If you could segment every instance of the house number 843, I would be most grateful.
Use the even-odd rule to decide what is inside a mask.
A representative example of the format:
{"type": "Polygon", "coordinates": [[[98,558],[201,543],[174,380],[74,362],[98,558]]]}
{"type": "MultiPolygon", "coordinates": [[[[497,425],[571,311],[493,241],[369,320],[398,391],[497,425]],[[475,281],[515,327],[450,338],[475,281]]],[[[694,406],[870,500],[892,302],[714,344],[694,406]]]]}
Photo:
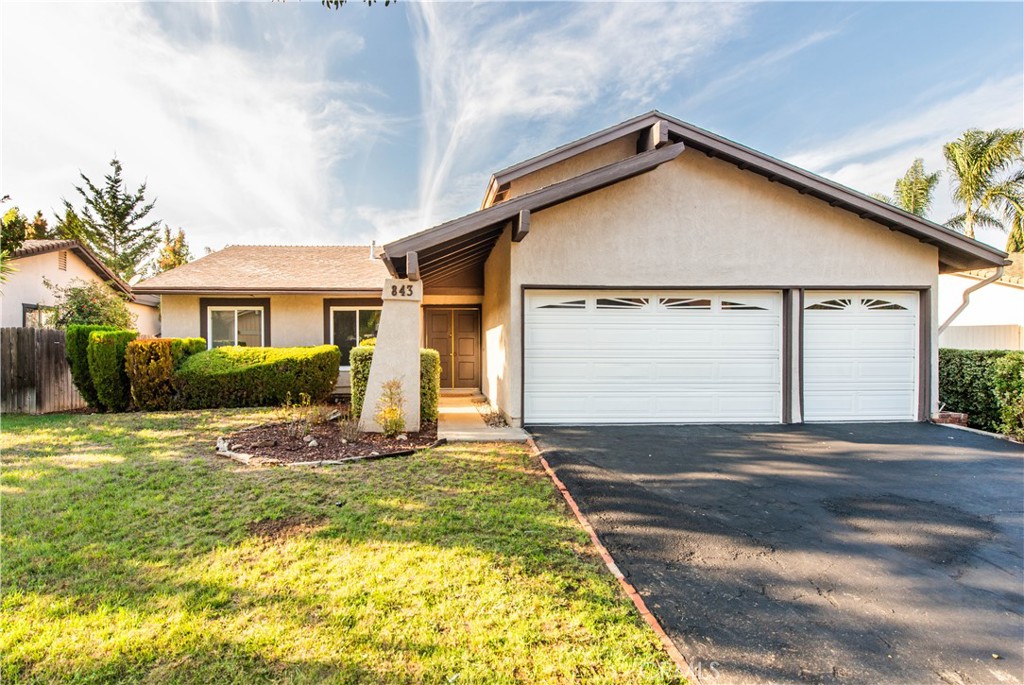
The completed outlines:
{"type": "Polygon", "coordinates": [[[411,285],[391,285],[391,297],[412,297],[414,294],[414,287],[411,285]]]}

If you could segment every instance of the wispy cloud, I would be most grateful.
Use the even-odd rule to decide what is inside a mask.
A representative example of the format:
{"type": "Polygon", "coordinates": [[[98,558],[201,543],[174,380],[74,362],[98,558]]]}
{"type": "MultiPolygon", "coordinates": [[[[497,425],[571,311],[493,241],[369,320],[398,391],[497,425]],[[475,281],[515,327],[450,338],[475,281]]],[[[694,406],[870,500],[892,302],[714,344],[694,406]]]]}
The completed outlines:
{"type": "MultiPolygon", "coordinates": [[[[337,40],[337,32],[304,44],[264,33],[263,41],[277,41],[277,49],[246,50],[222,37],[218,7],[175,6],[176,29],[186,24],[203,29],[200,38],[186,42],[180,29],[170,33],[142,4],[10,4],[5,7],[3,94],[3,190],[27,211],[57,207],[61,195],[72,199],[79,169],[95,179],[107,171],[106,163],[115,153],[122,159],[132,184],[147,178],[151,196],[158,197],[156,216],[185,227],[195,248],[236,242],[336,242],[339,238],[327,217],[345,193],[330,181],[330,169],[342,155],[354,154],[388,124],[367,106],[367,87],[329,81],[322,76],[326,41],[337,40]]],[[[360,39],[348,42],[358,50],[360,39]]]]}
{"type": "MultiPolygon", "coordinates": [[[[817,147],[795,151],[785,157],[790,162],[864,192],[891,192],[895,179],[903,174],[915,158],[923,158],[927,170],[945,169],[942,145],[956,138],[967,128],[1021,127],[1024,105],[1019,74],[990,80],[951,96],[933,92],[930,101],[917,104],[913,110],[888,112],[854,130],[817,147]]],[[[954,213],[947,177],[945,173],[936,194],[930,218],[941,223],[954,213]]],[[[981,238],[1001,247],[1006,238],[996,230],[979,233],[981,238]]]]}
{"type": "Polygon", "coordinates": [[[562,136],[565,122],[602,101],[613,117],[646,109],[694,59],[717,45],[745,15],[745,8],[736,4],[612,3],[569,3],[523,9],[510,17],[508,6],[420,3],[411,6],[420,79],[424,129],[419,192],[420,225],[425,227],[439,220],[438,203],[460,173],[482,174],[481,161],[493,164],[496,150],[522,150],[516,139],[530,126],[530,148],[548,144],[551,134],[562,136]]]}

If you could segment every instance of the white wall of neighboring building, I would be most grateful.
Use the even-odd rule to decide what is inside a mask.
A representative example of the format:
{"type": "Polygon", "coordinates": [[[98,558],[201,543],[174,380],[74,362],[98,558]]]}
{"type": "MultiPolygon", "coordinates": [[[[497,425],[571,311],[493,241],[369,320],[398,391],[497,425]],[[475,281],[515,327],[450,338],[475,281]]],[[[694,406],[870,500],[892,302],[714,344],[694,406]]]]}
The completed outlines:
{"type": "MultiPolygon", "coordinates": [[[[989,284],[971,293],[968,306],[957,316],[940,336],[940,346],[962,349],[1024,349],[1024,286],[997,281],[989,284]]],[[[939,322],[944,323],[962,303],[964,290],[981,282],[979,278],[945,273],[939,277],[939,322]]]]}
{"type": "MultiPolygon", "coordinates": [[[[104,282],[73,250],[62,251],[66,254],[66,269],[60,269],[61,250],[19,258],[10,262],[16,271],[11,273],[0,294],[0,324],[4,327],[21,327],[23,323],[23,304],[43,306],[52,306],[55,302],[53,294],[44,284],[44,278],[58,286],[68,286],[73,280],[104,282]]],[[[160,331],[159,309],[153,307],[129,302],[129,310],[136,316],[138,329],[142,335],[156,336],[160,331]]]]}

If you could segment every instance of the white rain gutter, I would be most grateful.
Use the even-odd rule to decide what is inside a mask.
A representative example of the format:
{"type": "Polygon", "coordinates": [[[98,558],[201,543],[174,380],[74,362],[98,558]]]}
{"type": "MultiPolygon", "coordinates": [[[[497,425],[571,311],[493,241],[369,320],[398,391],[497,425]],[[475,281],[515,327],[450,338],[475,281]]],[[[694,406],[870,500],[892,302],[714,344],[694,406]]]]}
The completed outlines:
{"type": "Polygon", "coordinates": [[[961,305],[938,327],[938,333],[941,335],[960,314],[966,309],[969,304],[970,295],[974,292],[1000,279],[1004,275],[1005,266],[998,266],[996,270],[995,274],[968,288],[963,293],[963,299],[961,305]]]}

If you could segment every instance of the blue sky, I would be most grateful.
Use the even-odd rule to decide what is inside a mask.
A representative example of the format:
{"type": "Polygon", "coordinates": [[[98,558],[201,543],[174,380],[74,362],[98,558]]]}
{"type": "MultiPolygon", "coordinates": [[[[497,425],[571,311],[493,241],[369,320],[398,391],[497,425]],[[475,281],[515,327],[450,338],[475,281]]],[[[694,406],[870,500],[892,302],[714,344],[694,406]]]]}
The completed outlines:
{"type": "MultiPolygon", "coordinates": [[[[195,251],[238,243],[301,244],[385,241],[477,209],[490,172],[645,111],[655,108],[866,192],[887,191],[915,157],[924,157],[929,170],[942,167],[941,145],[969,127],[1021,127],[1024,116],[1024,6],[1020,3],[431,3],[401,2],[395,7],[351,5],[333,13],[310,0],[284,3],[2,3],[2,151],[0,189],[27,213],[58,208],[62,196],[73,199],[78,169],[97,180],[116,152],[133,182],[147,179],[158,217],[185,230],[195,251]]],[[[941,222],[953,213],[947,185],[940,186],[931,218],[941,222]]],[[[1005,236],[987,231],[980,238],[1001,247],[1005,236]]]]}

